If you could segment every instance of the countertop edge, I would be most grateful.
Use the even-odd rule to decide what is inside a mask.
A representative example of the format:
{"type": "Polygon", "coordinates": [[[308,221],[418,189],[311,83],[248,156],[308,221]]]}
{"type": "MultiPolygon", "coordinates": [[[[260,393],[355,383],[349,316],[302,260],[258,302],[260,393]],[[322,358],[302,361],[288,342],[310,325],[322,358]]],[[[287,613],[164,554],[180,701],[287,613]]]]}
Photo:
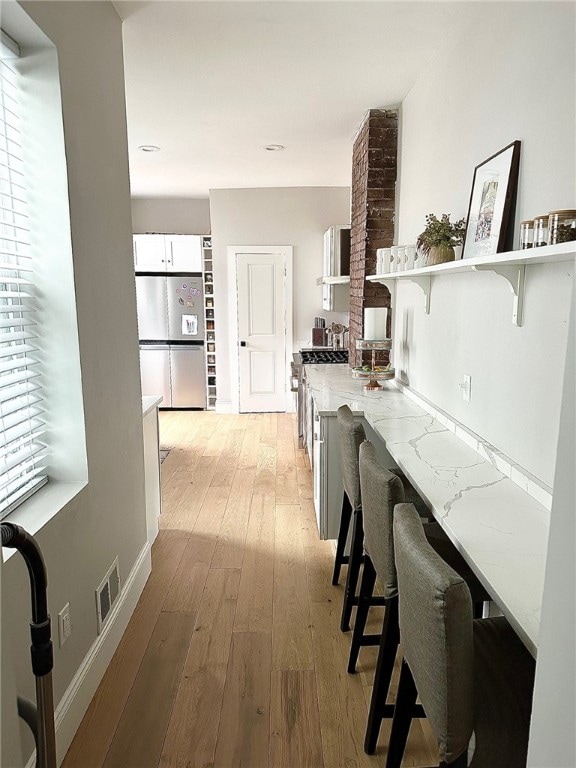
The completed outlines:
{"type": "Polygon", "coordinates": [[[145,417],[159,405],[162,401],[163,397],[159,395],[150,395],[146,396],[142,396],[142,416],[145,417]]]}

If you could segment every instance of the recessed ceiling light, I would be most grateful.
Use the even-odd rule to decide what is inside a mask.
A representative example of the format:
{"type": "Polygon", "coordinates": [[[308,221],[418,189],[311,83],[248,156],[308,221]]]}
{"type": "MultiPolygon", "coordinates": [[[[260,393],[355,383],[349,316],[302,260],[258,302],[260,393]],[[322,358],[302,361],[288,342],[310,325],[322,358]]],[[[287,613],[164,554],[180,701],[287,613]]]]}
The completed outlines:
{"type": "Polygon", "coordinates": [[[285,149],[285,145],[275,144],[272,144],[265,146],[264,149],[271,152],[281,151],[285,149]]]}
{"type": "Polygon", "coordinates": [[[138,147],[139,150],[145,152],[156,152],[160,151],[160,147],[155,145],[142,145],[138,147]]]}

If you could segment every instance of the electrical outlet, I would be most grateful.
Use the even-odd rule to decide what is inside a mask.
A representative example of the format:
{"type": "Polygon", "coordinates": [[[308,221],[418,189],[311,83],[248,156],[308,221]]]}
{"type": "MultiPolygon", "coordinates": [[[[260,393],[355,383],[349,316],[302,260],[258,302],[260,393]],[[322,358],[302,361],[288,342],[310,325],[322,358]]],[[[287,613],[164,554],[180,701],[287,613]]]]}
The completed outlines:
{"type": "Polygon", "coordinates": [[[471,375],[464,375],[462,381],[459,385],[462,391],[462,397],[465,402],[470,402],[471,396],[471,375]]]}
{"type": "Polygon", "coordinates": [[[58,615],[59,646],[62,647],[71,634],[70,607],[68,602],[58,615]]]}

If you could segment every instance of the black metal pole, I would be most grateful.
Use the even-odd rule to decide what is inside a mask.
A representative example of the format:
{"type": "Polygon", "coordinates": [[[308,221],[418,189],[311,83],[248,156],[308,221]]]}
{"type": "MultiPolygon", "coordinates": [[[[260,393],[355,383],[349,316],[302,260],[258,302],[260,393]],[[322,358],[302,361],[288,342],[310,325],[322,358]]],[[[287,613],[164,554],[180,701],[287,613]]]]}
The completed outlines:
{"type": "Polygon", "coordinates": [[[35,539],[20,526],[4,522],[0,524],[2,545],[17,550],[23,557],[28,570],[30,583],[32,612],[32,619],[30,623],[32,668],[36,679],[36,687],[38,718],[37,768],[56,768],[55,729],[51,672],[53,667],[53,652],[50,617],[47,605],[47,573],[42,553],[35,539]]]}

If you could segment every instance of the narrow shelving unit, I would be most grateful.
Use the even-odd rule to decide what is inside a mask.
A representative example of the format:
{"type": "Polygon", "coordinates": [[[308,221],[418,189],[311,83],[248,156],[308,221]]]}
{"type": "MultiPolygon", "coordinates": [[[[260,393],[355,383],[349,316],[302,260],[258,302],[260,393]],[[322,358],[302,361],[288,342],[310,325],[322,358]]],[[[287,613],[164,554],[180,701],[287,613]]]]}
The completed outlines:
{"type": "Polygon", "coordinates": [[[216,385],[216,333],[214,313],[213,274],[212,249],[212,236],[202,236],[204,293],[204,304],[206,335],[206,375],[207,397],[207,410],[215,410],[217,392],[216,385]]]}
{"type": "Polygon", "coordinates": [[[449,262],[433,266],[391,273],[367,276],[367,280],[385,284],[392,293],[397,280],[407,280],[418,284],[424,295],[426,313],[430,313],[430,303],[433,279],[460,273],[490,271],[501,276],[509,283],[513,294],[513,303],[512,322],[518,326],[522,326],[522,316],[526,267],[533,264],[556,263],[569,261],[574,262],[576,258],[576,241],[531,249],[506,252],[487,257],[480,257],[449,262]]]}

